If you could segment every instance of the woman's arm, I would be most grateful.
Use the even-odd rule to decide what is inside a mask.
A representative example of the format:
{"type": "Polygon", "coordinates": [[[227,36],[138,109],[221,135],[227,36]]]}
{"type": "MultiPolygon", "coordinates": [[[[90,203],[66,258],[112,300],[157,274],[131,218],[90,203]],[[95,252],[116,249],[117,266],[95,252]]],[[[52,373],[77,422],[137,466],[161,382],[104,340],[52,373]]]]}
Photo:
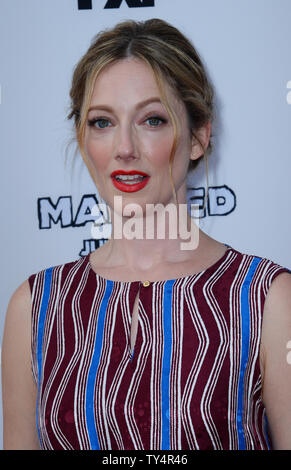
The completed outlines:
{"type": "Polygon", "coordinates": [[[33,378],[31,364],[31,295],[28,281],[24,281],[14,293],[10,300],[6,316],[2,348],[2,386],[4,437],[4,449],[8,450],[17,449],[40,449],[36,426],[36,398],[37,394],[36,385],[33,378]]]}
{"type": "Polygon", "coordinates": [[[262,367],[261,365],[263,380],[263,399],[266,409],[267,417],[270,428],[272,439],[274,449],[291,449],[291,367],[290,354],[291,328],[291,275],[287,273],[282,273],[272,283],[266,299],[263,316],[262,335],[262,367]]]}

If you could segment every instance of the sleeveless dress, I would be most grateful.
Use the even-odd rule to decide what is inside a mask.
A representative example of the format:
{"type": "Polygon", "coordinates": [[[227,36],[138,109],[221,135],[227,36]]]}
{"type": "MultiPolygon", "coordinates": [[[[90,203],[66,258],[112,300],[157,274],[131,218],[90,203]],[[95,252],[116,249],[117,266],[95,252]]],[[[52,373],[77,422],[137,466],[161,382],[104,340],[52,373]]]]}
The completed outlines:
{"type": "Polygon", "coordinates": [[[290,271],[264,258],[243,254],[229,246],[222,258],[206,270],[180,278],[147,283],[108,280],[95,273],[90,264],[89,255],[76,261],[45,269],[29,277],[32,299],[32,368],[38,391],[36,410],[37,426],[41,447],[45,449],[88,450],[180,450],[194,449],[208,450],[267,449],[272,447],[268,435],[265,409],[261,396],[262,387],[259,358],[262,317],[265,299],[272,282],[279,273],[290,271]],[[131,313],[139,290],[138,327],[134,352],[130,348],[131,313]]]}

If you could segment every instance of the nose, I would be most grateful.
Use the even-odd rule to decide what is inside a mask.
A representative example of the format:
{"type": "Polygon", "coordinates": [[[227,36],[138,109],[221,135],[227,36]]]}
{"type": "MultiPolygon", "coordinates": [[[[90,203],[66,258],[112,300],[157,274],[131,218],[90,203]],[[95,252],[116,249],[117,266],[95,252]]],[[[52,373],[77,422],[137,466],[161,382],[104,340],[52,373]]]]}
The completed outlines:
{"type": "Polygon", "coordinates": [[[136,158],[136,147],[135,142],[134,131],[129,124],[125,124],[121,126],[116,130],[115,139],[115,159],[127,161],[131,161],[136,158]]]}

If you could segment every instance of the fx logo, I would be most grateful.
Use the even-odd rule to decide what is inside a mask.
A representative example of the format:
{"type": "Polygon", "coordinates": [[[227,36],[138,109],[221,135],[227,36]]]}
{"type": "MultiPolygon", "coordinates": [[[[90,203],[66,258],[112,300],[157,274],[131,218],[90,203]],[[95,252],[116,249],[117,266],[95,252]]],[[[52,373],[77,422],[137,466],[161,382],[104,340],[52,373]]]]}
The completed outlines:
{"type": "MultiPolygon", "coordinates": [[[[154,7],[154,0],[124,0],[127,4],[129,8],[146,7],[154,7]]],[[[78,9],[81,10],[85,10],[92,9],[92,0],[78,0],[78,9]]],[[[106,5],[105,3],[104,9],[110,9],[119,8],[123,0],[107,0],[106,5]]]]}

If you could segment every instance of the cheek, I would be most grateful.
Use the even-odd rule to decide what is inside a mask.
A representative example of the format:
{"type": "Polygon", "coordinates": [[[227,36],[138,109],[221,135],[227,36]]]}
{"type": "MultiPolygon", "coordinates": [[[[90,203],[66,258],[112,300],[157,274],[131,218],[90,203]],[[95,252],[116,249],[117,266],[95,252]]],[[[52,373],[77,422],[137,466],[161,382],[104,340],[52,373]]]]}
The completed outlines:
{"type": "MultiPolygon", "coordinates": [[[[188,137],[188,135],[182,135],[178,141],[177,145],[173,159],[172,168],[172,173],[174,178],[184,178],[187,173],[189,163],[190,159],[191,149],[191,141],[188,137]]],[[[152,145],[151,150],[148,157],[151,162],[153,167],[157,169],[161,169],[165,170],[164,176],[168,179],[168,171],[170,159],[171,152],[173,143],[173,139],[172,135],[170,139],[160,139],[156,141],[154,145],[152,145]]]]}
{"type": "Polygon", "coordinates": [[[92,139],[88,138],[85,145],[85,150],[88,157],[89,161],[94,167],[95,168],[101,169],[106,167],[108,163],[108,158],[110,153],[109,148],[109,147],[103,140],[102,142],[95,139],[92,139]]]}
{"type": "Polygon", "coordinates": [[[161,168],[166,166],[168,167],[171,152],[173,141],[172,134],[170,137],[164,136],[156,136],[156,138],[152,139],[145,145],[144,144],[143,153],[147,158],[152,166],[156,168],[161,168]]]}
{"type": "Polygon", "coordinates": [[[177,145],[173,165],[174,169],[175,167],[180,168],[181,171],[184,171],[185,167],[187,170],[190,159],[192,148],[191,141],[191,137],[189,137],[189,134],[183,133],[180,138],[177,145]]]}

